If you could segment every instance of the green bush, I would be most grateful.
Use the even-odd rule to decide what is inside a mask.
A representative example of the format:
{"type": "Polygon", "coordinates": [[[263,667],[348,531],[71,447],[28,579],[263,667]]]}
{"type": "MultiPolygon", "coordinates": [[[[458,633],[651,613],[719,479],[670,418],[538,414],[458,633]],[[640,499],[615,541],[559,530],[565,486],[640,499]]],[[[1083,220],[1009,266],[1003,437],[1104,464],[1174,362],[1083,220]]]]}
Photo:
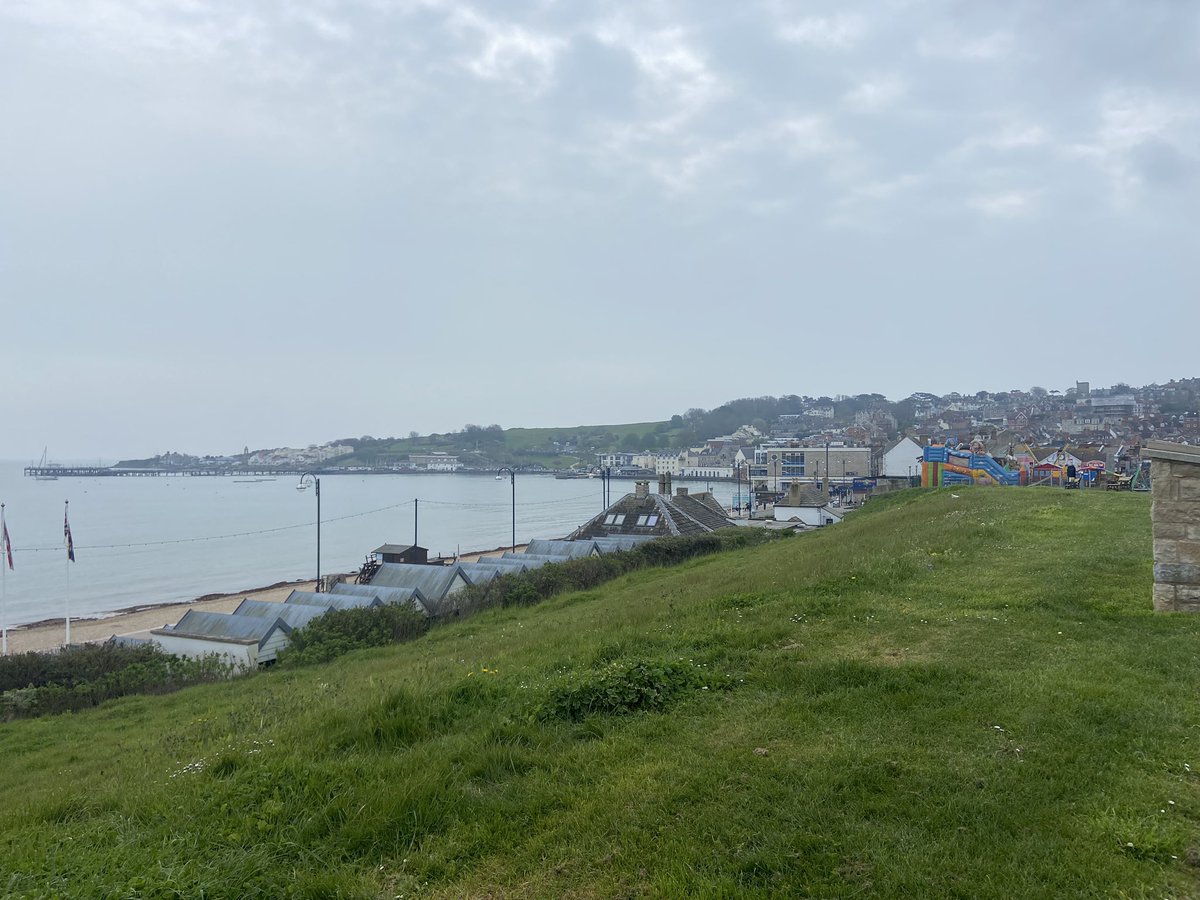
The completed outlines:
{"type": "Polygon", "coordinates": [[[71,647],[55,653],[30,653],[4,658],[4,683],[11,685],[23,678],[31,679],[23,685],[9,688],[0,693],[0,718],[7,720],[81,710],[125,695],[166,693],[191,685],[229,678],[232,670],[229,661],[215,655],[198,658],[175,657],[152,645],[122,646],[110,641],[102,644],[71,647]]]}
{"type": "Polygon", "coordinates": [[[692,666],[677,662],[616,660],[601,668],[567,676],[566,683],[551,689],[549,696],[538,710],[538,718],[578,721],[594,714],[617,715],[646,710],[662,710],[686,690],[700,686],[701,680],[692,666]]]}
{"type": "Polygon", "coordinates": [[[791,533],[754,528],[732,528],[701,535],[666,537],[647,542],[627,551],[548,564],[528,571],[500,576],[488,583],[471,585],[455,596],[455,608],[462,614],[486,608],[534,604],[560,593],[577,590],[588,590],[629,572],[648,567],[676,565],[696,557],[780,539],[791,533]]]}
{"type": "Polygon", "coordinates": [[[388,605],[380,607],[363,607],[340,610],[332,609],[307,625],[290,633],[289,647],[279,653],[279,665],[304,665],[327,661],[354,650],[388,645],[411,640],[425,633],[429,624],[428,619],[408,605],[388,605]]]}

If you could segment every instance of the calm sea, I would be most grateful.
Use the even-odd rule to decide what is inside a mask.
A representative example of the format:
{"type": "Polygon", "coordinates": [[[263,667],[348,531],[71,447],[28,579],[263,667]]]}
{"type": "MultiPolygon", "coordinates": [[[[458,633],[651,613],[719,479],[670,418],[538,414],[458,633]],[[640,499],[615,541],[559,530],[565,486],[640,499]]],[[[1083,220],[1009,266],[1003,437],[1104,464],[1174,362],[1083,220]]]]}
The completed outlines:
{"type": "MultiPolygon", "coordinates": [[[[22,463],[1,462],[0,495],[14,551],[14,570],[4,570],[4,596],[9,626],[63,616],[68,600],[72,617],[98,616],[135,606],[184,601],[209,593],[231,593],[279,582],[314,578],[316,573],[317,503],[313,488],[298,492],[296,477],[247,483],[228,477],[63,478],[46,482],[24,477],[22,463]],[[76,562],[67,563],[63,529],[64,504],[68,499],[76,562]]],[[[416,541],[437,556],[506,546],[512,541],[512,489],[506,475],[501,481],[489,475],[432,474],[424,475],[321,475],[321,570],[323,574],[356,570],[370,551],[384,543],[410,544],[414,538],[414,500],[418,512],[416,541]]],[[[562,537],[602,510],[600,479],[559,480],[547,475],[517,474],[516,485],[516,533],[518,544],[530,539],[562,537]]],[[[613,481],[611,492],[614,500],[633,489],[632,481],[613,481]]],[[[712,485],[718,500],[728,506],[734,486],[712,485]]]]}

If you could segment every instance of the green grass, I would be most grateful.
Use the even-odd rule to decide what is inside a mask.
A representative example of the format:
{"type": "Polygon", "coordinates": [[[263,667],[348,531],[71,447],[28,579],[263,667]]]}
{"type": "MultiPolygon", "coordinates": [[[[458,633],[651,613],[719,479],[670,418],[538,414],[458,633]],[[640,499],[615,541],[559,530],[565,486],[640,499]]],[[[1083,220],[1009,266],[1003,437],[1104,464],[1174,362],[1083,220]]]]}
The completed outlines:
{"type": "Polygon", "coordinates": [[[277,897],[647,896],[1200,897],[1200,617],[1152,613],[1148,498],[1125,494],[982,488],[903,493],[876,501],[834,529],[660,570],[643,570],[591,591],[560,596],[537,607],[487,612],[400,647],[354,653],[333,663],[154,697],[128,698],[87,713],[0,725],[0,889],[12,896],[277,897]]]}
{"type": "Polygon", "coordinates": [[[527,465],[540,464],[549,468],[567,468],[580,465],[592,466],[596,461],[596,453],[620,449],[628,436],[635,435],[639,438],[637,450],[644,450],[642,438],[653,437],[655,447],[664,448],[671,445],[680,428],[672,428],[666,421],[622,424],[539,428],[510,428],[504,430],[502,441],[480,445],[476,453],[472,439],[461,433],[451,433],[373,442],[352,456],[338,461],[338,465],[364,465],[372,463],[381,453],[393,458],[403,457],[413,453],[445,452],[461,456],[464,462],[473,465],[488,461],[527,465]],[[577,449],[571,454],[563,454],[552,448],[555,441],[572,443],[577,449]]]}

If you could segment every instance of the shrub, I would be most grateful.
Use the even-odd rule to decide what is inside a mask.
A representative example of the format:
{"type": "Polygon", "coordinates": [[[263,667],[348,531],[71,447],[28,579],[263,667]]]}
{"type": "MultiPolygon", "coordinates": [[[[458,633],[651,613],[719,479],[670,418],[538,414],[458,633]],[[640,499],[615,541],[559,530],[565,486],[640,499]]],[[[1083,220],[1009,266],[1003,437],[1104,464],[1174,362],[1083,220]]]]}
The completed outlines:
{"type": "Polygon", "coordinates": [[[301,665],[328,661],[353,650],[387,645],[411,640],[425,633],[428,628],[428,619],[409,606],[393,604],[380,607],[362,607],[340,610],[332,609],[302,628],[294,630],[290,635],[289,647],[279,653],[279,664],[284,665],[301,665]]]}
{"type": "Polygon", "coordinates": [[[107,700],[134,694],[162,694],[187,686],[227,678],[231,673],[231,664],[226,660],[213,654],[199,659],[173,656],[152,645],[126,646],[109,643],[71,647],[55,653],[31,653],[5,658],[11,664],[3,667],[5,683],[10,685],[22,678],[32,679],[24,685],[10,688],[0,693],[0,717],[6,720],[75,711],[98,705],[107,700]]]}
{"type": "Polygon", "coordinates": [[[567,683],[551,689],[549,696],[538,710],[538,718],[577,721],[596,714],[616,715],[645,710],[662,710],[686,690],[699,686],[700,680],[693,667],[677,662],[616,660],[600,668],[568,676],[567,683]]]}
{"type": "Polygon", "coordinates": [[[791,533],[754,528],[731,528],[699,535],[657,538],[628,551],[549,564],[525,572],[503,575],[485,584],[471,585],[455,596],[455,607],[462,615],[485,608],[534,604],[557,594],[574,590],[587,590],[632,571],[646,567],[675,565],[700,556],[777,540],[791,533]]]}

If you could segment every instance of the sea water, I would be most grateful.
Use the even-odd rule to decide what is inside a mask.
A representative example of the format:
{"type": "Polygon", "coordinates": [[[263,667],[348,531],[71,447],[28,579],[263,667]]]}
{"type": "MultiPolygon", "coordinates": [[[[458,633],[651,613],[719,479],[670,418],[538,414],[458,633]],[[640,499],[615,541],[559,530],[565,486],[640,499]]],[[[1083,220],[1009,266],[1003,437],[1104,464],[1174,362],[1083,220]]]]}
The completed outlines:
{"type": "MultiPolygon", "coordinates": [[[[313,486],[297,491],[297,476],[248,482],[231,476],[67,477],[42,482],[23,475],[21,462],[0,464],[0,495],[13,548],[14,570],[4,569],[4,604],[9,627],[53,618],[100,616],[128,608],[189,600],[210,593],[233,593],[280,582],[315,578],[317,562],[317,500],[313,486]],[[69,563],[64,543],[64,501],[68,501],[76,561],[69,563]]],[[[380,544],[414,544],[429,548],[431,556],[507,547],[513,541],[513,486],[507,477],[454,473],[380,475],[332,474],[320,476],[320,562],[322,575],[355,571],[380,544]]],[[[601,479],[564,479],[518,472],[515,484],[516,541],[563,537],[602,511],[601,479]]],[[[728,508],[734,489],[731,483],[712,484],[716,499],[728,508]]],[[[633,481],[612,480],[612,501],[633,490],[633,481]]],[[[709,485],[692,483],[693,492],[709,485]]]]}

